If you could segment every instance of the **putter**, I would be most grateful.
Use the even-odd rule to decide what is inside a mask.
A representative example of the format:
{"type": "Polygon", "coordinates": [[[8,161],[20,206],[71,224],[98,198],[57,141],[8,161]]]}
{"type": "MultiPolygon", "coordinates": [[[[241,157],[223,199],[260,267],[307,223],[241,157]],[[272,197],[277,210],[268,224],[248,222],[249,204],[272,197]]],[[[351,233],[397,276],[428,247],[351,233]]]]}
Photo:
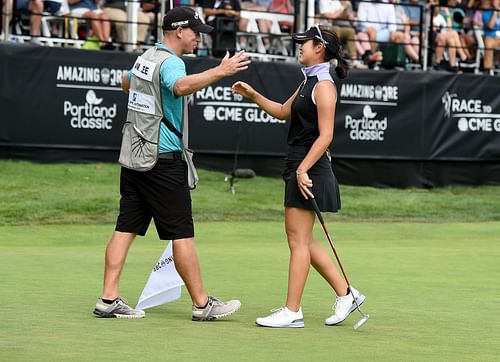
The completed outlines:
{"type": "Polygon", "coordinates": [[[341,263],[335,248],[328,232],[325,225],[324,220],[322,216],[316,201],[314,197],[311,200],[313,207],[320,222],[330,245],[340,268],[344,278],[348,286],[348,291],[353,297],[354,302],[358,311],[362,316],[362,318],[352,326],[356,330],[365,324],[368,320],[370,316],[362,312],[352,291],[351,286],[341,263]]]}

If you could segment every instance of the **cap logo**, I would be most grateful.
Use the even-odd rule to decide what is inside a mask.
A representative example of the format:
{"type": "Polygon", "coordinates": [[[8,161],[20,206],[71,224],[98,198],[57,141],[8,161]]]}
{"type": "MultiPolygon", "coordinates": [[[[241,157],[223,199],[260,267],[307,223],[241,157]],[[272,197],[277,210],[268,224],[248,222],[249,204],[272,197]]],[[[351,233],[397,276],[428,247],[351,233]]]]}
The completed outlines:
{"type": "Polygon", "coordinates": [[[171,23],[171,27],[177,27],[187,25],[189,24],[189,20],[183,20],[185,21],[180,21],[171,23]]]}

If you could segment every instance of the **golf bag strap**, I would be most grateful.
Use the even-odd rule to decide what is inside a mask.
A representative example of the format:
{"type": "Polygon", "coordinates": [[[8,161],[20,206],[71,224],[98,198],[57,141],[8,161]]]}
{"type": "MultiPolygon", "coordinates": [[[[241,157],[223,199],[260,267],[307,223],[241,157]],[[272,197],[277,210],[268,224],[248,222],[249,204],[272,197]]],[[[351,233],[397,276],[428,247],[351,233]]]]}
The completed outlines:
{"type": "Polygon", "coordinates": [[[181,139],[183,138],[183,134],[176,129],[175,127],[167,118],[163,117],[161,121],[169,130],[181,139]]]}
{"type": "Polygon", "coordinates": [[[180,138],[183,142],[184,147],[188,148],[189,147],[188,142],[188,107],[187,102],[185,97],[183,97],[183,122],[184,134],[177,130],[173,124],[165,117],[162,118],[161,122],[173,133],[180,138]]]}

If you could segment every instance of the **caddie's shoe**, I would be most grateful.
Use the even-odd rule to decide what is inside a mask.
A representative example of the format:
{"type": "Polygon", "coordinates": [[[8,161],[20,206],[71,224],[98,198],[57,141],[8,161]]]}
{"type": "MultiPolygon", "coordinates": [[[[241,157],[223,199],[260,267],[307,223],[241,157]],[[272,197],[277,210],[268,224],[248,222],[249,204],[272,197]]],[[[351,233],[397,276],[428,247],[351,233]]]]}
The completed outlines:
{"type": "Polygon", "coordinates": [[[282,307],[280,308],[271,310],[272,314],[266,317],[256,319],[256,324],[260,326],[268,327],[283,328],[304,328],[304,321],[301,307],[297,312],[290,311],[287,307],[282,307]]]}
{"type": "Polygon", "coordinates": [[[145,318],[145,312],[141,310],[137,310],[130,307],[125,299],[119,297],[110,304],[105,303],[102,298],[98,298],[93,314],[98,317],[105,318],[145,318]]]}
{"type": "Polygon", "coordinates": [[[236,312],[240,307],[242,303],[238,300],[231,300],[227,302],[224,302],[213,296],[208,296],[208,301],[207,305],[203,308],[196,307],[194,304],[192,307],[192,321],[210,321],[228,316],[236,312]]]}
{"type": "Polygon", "coordinates": [[[349,293],[345,296],[339,297],[337,295],[335,303],[332,308],[334,310],[334,314],[330,317],[325,320],[325,324],[331,326],[339,324],[345,320],[356,308],[356,303],[354,302],[353,293],[356,298],[357,303],[360,307],[363,304],[366,298],[365,296],[351,286],[352,293],[353,294],[349,293]]]}

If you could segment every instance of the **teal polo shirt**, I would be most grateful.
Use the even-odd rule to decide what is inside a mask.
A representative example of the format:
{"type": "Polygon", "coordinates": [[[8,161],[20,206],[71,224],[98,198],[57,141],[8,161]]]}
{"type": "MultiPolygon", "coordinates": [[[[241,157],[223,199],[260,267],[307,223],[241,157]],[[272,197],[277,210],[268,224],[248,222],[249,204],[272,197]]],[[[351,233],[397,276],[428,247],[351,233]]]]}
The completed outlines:
{"type": "MultiPolygon", "coordinates": [[[[167,50],[172,56],[166,59],[162,64],[160,68],[160,86],[162,95],[163,113],[164,117],[170,121],[179,132],[183,133],[183,97],[177,97],[174,93],[174,86],[177,80],[187,75],[185,65],[182,59],[175,54],[172,50],[163,44],[157,43],[154,46],[167,50]]],[[[159,153],[183,151],[182,140],[168,129],[162,122],[160,128],[160,138],[159,153]]],[[[128,74],[129,82],[131,79],[132,74],[130,70],[128,74]]]]}

